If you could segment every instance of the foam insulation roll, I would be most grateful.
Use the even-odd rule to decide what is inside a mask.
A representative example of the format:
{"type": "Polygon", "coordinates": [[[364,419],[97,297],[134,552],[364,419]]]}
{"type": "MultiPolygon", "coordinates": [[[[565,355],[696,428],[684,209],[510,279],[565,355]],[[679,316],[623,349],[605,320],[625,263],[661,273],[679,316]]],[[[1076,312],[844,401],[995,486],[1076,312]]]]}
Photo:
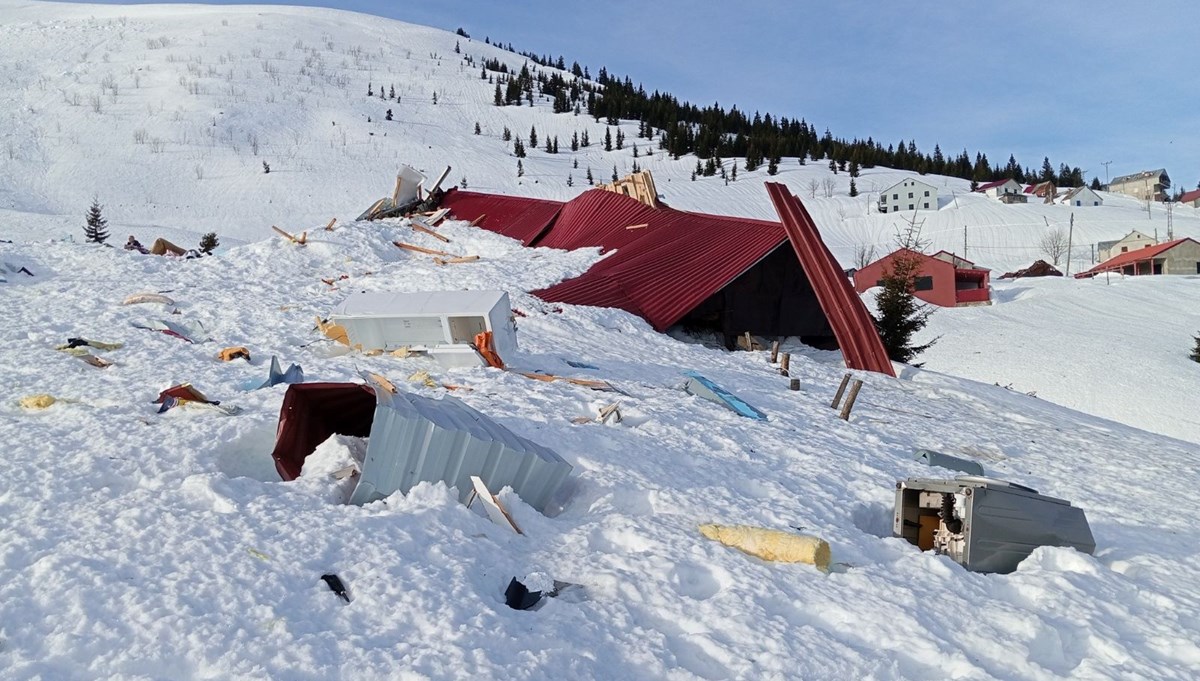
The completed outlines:
{"type": "Polygon", "coordinates": [[[753,556],[772,562],[805,563],[813,565],[824,571],[828,570],[831,560],[831,554],[829,544],[818,537],[750,526],[731,526],[712,524],[704,524],[699,527],[701,535],[753,556]]]}

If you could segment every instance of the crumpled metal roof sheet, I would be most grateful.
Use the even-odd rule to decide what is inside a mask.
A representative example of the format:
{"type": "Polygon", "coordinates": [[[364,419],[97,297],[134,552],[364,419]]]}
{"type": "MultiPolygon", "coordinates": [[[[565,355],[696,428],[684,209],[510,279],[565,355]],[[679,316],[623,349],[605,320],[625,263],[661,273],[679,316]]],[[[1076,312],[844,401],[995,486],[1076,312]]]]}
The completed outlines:
{"type": "Polygon", "coordinates": [[[519,240],[526,246],[531,245],[555,220],[563,206],[561,202],[548,200],[472,192],[453,188],[443,198],[439,206],[449,209],[456,220],[473,221],[480,217],[485,216],[477,226],[519,240]]]}
{"type": "Polygon", "coordinates": [[[465,502],[473,488],[469,476],[478,475],[492,491],[509,485],[530,506],[544,513],[554,493],[573,467],[548,448],[517,435],[454,397],[435,399],[401,391],[394,393],[377,386],[375,390],[377,403],[360,480],[351,498],[351,503],[362,504],[384,498],[396,491],[406,493],[418,483],[442,481],[458,490],[460,500],[465,502]]]}

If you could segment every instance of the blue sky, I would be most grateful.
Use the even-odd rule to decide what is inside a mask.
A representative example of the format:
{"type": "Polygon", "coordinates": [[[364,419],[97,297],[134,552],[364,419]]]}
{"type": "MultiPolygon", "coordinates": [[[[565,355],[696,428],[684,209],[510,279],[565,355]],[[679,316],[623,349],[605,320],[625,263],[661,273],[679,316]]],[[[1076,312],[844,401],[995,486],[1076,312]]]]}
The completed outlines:
{"type": "Polygon", "coordinates": [[[1011,0],[1003,3],[746,0],[736,3],[695,0],[607,0],[603,2],[438,0],[386,2],[377,0],[301,1],[274,3],[334,7],[452,30],[462,26],[473,38],[512,43],[517,50],[563,57],[597,71],[599,67],[693,102],[803,118],[844,138],[872,136],[886,144],[913,138],[926,153],[938,142],[945,153],[984,151],[992,162],[1003,164],[1012,152],[1021,164],[1039,169],[1044,155],[1057,167],[1063,161],[1105,181],[1105,160],[1112,176],[1165,166],[1177,187],[1194,188],[1200,180],[1200,81],[1192,72],[1200,52],[1200,2],[1167,0],[1150,3],[1011,0]]]}

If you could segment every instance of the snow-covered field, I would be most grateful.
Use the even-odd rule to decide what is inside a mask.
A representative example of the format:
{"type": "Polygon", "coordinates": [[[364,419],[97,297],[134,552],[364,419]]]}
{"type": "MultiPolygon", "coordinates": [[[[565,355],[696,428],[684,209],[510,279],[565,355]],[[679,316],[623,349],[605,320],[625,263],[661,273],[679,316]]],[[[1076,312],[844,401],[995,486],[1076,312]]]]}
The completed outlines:
{"type": "MultiPolygon", "coordinates": [[[[1200,536],[1196,364],[1185,357],[1199,328],[1196,278],[1003,283],[992,307],[938,311],[931,319],[926,370],[905,368],[899,380],[870,375],[848,424],[827,406],[843,370],[840,355],[793,346],[794,393],[760,353],[729,353],[661,335],[622,311],[543,304],[526,292],[586,270],[596,253],[531,249],[459,222],[441,226],[449,245],[411,231],[403,220],[353,224],[352,217],[386,191],[400,162],[435,172],[447,163],[475,189],[567,198],[580,191],[585,166],[601,180],[632,163],[631,151],[600,152],[603,126],[585,116],[551,115],[548,106],[495,108],[491,87],[453,51],[520,64],[519,57],[442,32],[349,13],[280,7],[90,6],[0,1],[0,240],[0,260],[33,270],[0,285],[0,440],[0,678],[160,679],[633,678],[1193,679],[1200,675],[1200,536]],[[302,365],[309,380],[350,381],[366,368],[406,389],[437,398],[447,391],[408,378],[419,372],[472,389],[455,395],[523,436],[551,447],[575,467],[555,513],[543,517],[510,492],[502,495],[526,537],[493,525],[436,484],[359,508],[337,503],[325,477],[279,482],[270,457],[284,386],[247,393],[238,386],[265,377],[271,355],[302,365]],[[991,473],[1083,507],[1098,543],[1094,557],[1059,548],[1040,548],[1011,575],[977,575],[889,536],[896,479],[947,474],[909,460],[918,446],[976,459],[991,473]],[[312,328],[349,290],[505,289],[520,312],[517,367],[610,381],[623,392],[621,424],[572,424],[614,396],[490,369],[443,370],[427,359],[349,355],[312,328]],[[701,537],[696,526],[707,521],[798,529],[830,541],[835,570],[761,562],[701,537]],[[163,236],[187,245],[215,230],[225,244],[214,257],[180,261],[81,244],[82,215],[94,191],[105,205],[114,242],[163,236]],[[527,135],[529,126],[564,140],[587,124],[594,146],[576,154],[531,152],[519,181],[501,129],[527,135]],[[525,613],[503,605],[508,579],[530,574],[581,584],[583,593],[525,613]],[[684,369],[696,369],[770,415],[766,423],[746,420],[681,390],[684,369]],[[158,391],[186,381],[239,414],[187,407],[156,414],[158,391]],[[202,323],[213,341],[193,345],[130,324],[162,318],[202,323]],[[116,364],[101,370],[53,349],[71,336],[125,344],[96,354],[116,364]],[[482,258],[446,268],[389,245],[394,238],[482,258]],[[310,231],[336,215],[341,225],[299,248],[271,235],[269,225],[310,231]],[[381,122],[385,102],[365,98],[366,81],[397,85],[397,123],[381,122]],[[164,291],[177,305],[120,305],[127,294],[164,291]],[[215,353],[230,344],[248,346],[253,362],[219,363],[215,353]],[[60,399],[46,410],[22,410],[16,400],[42,392],[60,399]],[[354,599],[343,605],[319,578],[338,573],[354,599]]],[[[1047,225],[1066,225],[1070,208],[1004,205],[966,193],[962,180],[932,178],[956,194],[924,225],[936,248],[954,249],[968,226],[968,257],[1000,270],[1028,264],[1047,225]]],[[[658,150],[647,160],[668,203],[682,208],[772,217],[759,170],[730,183],[688,180],[695,159],[666,160],[658,150]]],[[[805,186],[829,171],[789,162],[778,177],[804,198],[836,253],[849,264],[856,244],[887,241],[895,218],[868,212],[869,198],[809,198],[805,186]]],[[[1075,233],[1082,243],[1165,227],[1165,215],[1107,193],[1103,209],[1076,210],[1075,233]]],[[[1200,219],[1182,207],[1173,215],[1176,233],[1200,237],[1200,219]]],[[[860,191],[905,176],[879,167],[863,173],[860,191]]]]}

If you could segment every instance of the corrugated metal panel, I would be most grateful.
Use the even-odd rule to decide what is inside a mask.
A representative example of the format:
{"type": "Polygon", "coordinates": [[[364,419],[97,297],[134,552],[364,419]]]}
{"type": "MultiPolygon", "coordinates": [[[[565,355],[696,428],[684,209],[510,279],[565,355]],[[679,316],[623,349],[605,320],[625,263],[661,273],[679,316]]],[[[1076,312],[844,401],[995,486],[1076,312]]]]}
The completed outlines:
{"type": "Polygon", "coordinates": [[[640,240],[644,235],[668,225],[677,219],[678,211],[650,208],[629,197],[598,189],[592,189],[564,205],[552,228],[536,241],[535,245],[569,250],[578,248],[599,246],[606,252],[640,240]],[[627,227],[644,224],[649,226],[631,230],[627,227]]]}
{"type": "Polygon", "coordinates": [[[476,474],[494,491],[509,485],[530,506],[544,512],[553,494],[573,468],[550,449],[519,436],[453,397],[436,400],[405,392],[394,393],[376,388],[377,404],[360,481],[351,498],[351,503],[360,504],[382,499],[396,491],[405,493],[418,483],[442,481],[458,489],[460,500],[465,501],[472,489],[469,477],[476,474]]]}
{"type": "Polygon", "coordinates": [[[519,240],[525,245],[531,245],[554,221],[563,206],[561,202],[539,199],[470,192],[454,188],[442,198],[441,207],[449,209],[457,220],[473,221],[482,215],[484,219],[477,225],[483,228],[519,240]]]}
{"type": "Polygon", "coordinates": [[[822,309],[831,325],[848,368],[878,372],[894,377],[894,371],[872,319],[861,300],[851,287],[837,262],[822,240],[813,220],[798,198],[791,194],[783,184],[768,182],[766,187],[787,234],[812,285],[822,309]]]}
{"type": "Polygon", "coordinates": [[[547,301],[625,309],[646,319],[657,331],[665,330],[787,240],[781,226],[773,222],[685,212],[667,208],[651,209],[627,197],[601,191],[587,192],[565,206],[553,228],[538,245],[566,248],[593,246],[617,248],[617,252],[597,263],[583,275],[534,293],[547,301]],[[649,223],[647,227],[631,230],[628,225],[649,223]]]}

